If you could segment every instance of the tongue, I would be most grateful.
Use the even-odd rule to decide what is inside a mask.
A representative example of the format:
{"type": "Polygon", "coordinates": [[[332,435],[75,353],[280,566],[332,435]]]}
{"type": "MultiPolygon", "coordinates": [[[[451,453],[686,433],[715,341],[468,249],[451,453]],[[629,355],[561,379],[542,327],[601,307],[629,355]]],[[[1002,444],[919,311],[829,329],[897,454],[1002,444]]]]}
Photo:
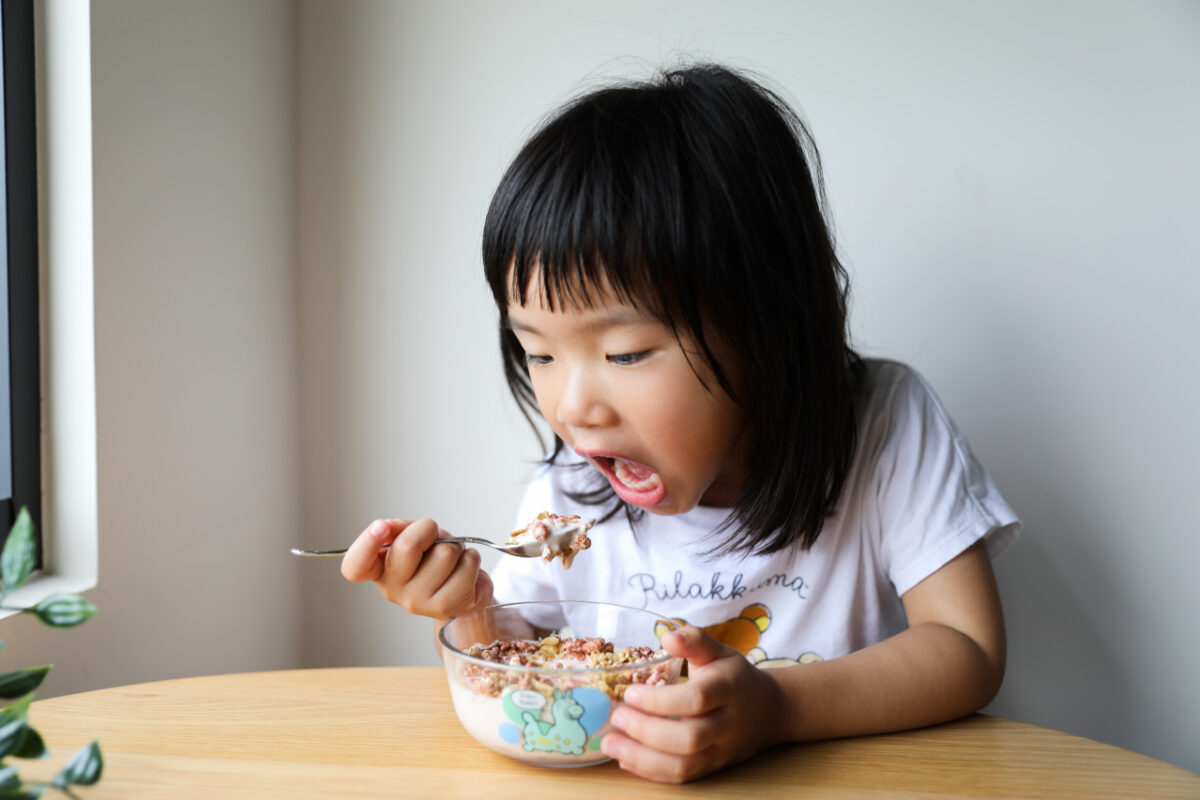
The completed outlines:
{"type": "Polygon", "coordinates": [[[646,491],[652,489],[662,481],[652,468],[639,462],[622,459],[614,459],[613,470],[618,480],[625,486],[636,491],[646,491]]]}
{"type": "Polygon", "coordinates": [[[664,501],[666,489],[661,478],[650,466],[634,461],[614,458],[611,467],[610,481],[615,492],[623,501],[648,509],[653,509],[664,501]]]}
{"type": "Polygon", "coordinates": [[[625,460],[616,460],[615,465],[615,469],[621,476],[622,480],[628,483],[640,483],[647,480],[654,474],[654,470],[648,466],[635,461],[625,460]]]}

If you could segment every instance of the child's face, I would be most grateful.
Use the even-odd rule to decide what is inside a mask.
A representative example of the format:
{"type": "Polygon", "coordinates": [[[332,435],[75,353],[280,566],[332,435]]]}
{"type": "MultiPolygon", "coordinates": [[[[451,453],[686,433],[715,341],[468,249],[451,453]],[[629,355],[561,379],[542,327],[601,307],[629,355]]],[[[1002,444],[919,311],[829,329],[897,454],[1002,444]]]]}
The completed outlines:
{"type": "MultiPolygon", "coordinates": [[[[703,358],[685,338],[682,348],[669,327],[652,315],[607,295],[589,308],[560,307],[552,312],[545,304],[537,287],[533,287],[524,306],[512,301],[507,308],[511,327],[526,353],[531,381],[542,413],[557,435],[604,474],[621,499],[657,514],[676,514],[700,505],[731,506],[744,479],[749,436],[744,411],[720,388],[703,358]]],[[[721,363],[740,393],[736,364],[721,363]]]]}

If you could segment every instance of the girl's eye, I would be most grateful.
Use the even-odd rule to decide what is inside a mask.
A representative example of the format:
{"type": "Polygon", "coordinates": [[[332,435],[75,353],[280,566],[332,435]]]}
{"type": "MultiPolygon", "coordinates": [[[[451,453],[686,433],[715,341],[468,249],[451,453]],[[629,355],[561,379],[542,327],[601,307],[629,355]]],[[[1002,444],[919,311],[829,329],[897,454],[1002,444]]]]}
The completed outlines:
{"type": "Polygon", "coordinates": [[[531,366],[549,364],[552,360],[551,356],[541,355],[530,354],[526,353],[525,360],[526,366],[531,366]]]}
{"type": "Polygon", "coordinates": [[[611,363],[623,366],[627,366],[636,364],[644,360],[651,354],[649,350],[627,354],[616,354],[607,356],[607,360],[611,363]]]}

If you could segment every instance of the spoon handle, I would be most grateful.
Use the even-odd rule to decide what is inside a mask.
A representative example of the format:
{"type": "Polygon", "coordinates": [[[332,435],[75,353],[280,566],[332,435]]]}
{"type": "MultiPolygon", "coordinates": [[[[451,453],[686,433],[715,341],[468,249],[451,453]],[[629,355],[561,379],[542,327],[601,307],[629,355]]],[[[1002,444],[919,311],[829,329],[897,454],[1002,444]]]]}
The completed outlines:
{"type": "MultiPolygon", "coordinates": [[[[290,554],[297,556],[316,557],[337,556],[345,554],[349,548],[329,549],[312,549],[290,548],[290,554]]],[[[391,545],[383,545],[380,550],[387,550],[391,545]]]]}
{"type": "MultiPolygon", "coordinates": [[[[296,556],[323,557],[344,555],[349,548],[324,549],[311,549],[291,548],[290,553],[296,556]]],[[[494,542],[476,537],[456,537],[441,537],[434,543],[461,543],[481,545],[496,548],[498,547],[494,542]]],[[[389,549],[390,545],[386,544],[380,547],[380,551],[389,549]]]]}

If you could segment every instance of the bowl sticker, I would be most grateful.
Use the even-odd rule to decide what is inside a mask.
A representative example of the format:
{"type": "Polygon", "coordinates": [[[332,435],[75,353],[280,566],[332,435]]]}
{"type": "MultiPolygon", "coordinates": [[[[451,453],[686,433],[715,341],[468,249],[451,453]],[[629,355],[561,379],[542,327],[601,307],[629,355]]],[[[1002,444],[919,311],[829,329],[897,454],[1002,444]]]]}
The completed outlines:
{"type": "Polygon", "coordinates": [[[608,718],[610,706],[609,697],[605,692],[587,687],[564,690],[555,689],[553,699],[547,707],[547,697],[530,690],[518,690],[505,693],[502,702],[505,713],[512,722],[501,723],[499,733],[503,740],[512,744],[521,744],[526,751],[556,752],[568,755],[582,755],[586,749],[597,750],[599,739],[589,745],[588,738],[602,728],[608,718]]]}
{"type": "Polygon", "coordinates": [[[508,699],[514,705],[521,709],[531,711],[537,711],[543,708],[546,704],[546,698],[541,694],[535,691],[529,690],[517,690],[508,695],[508,699]]]}

